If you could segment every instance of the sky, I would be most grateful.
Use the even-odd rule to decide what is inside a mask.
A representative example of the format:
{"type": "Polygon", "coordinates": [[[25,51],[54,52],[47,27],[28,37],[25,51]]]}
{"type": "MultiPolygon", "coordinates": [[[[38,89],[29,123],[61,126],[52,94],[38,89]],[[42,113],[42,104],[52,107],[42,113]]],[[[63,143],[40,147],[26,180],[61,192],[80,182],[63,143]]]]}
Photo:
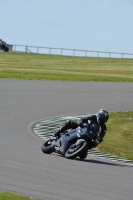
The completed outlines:
{"type": "Polygon", "coordinates": [[[7,44],[26,45],[48,47],[62,48],[79,49],[83,50],[104,51],[108,51],[129,53],[133,53],[133,0],[0,0],[0,39],[4,40],[7,44]]]}

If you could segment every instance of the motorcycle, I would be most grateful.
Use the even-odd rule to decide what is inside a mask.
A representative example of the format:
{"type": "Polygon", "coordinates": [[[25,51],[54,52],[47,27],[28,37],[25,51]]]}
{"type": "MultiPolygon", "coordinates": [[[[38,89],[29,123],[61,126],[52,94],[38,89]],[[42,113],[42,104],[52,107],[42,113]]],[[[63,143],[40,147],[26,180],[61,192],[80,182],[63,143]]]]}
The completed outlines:
{"type": "Polygon", "coordinates": [[[83,127],[84,128],[78,127],[75,129],[70,129],[66,131],[58,138],[53,136],[46,140],[42,145],[41,149],[43,153],[50,154],[54,152],[60,154],[69,159],[74,159],[77,157],[79,157],[81,159],[85,159],[87,156],[87,150],[89,150],[94,147],[94,144],[98,145],[100,136],[101,128],[98,124],[88,124],[83,127]]]}

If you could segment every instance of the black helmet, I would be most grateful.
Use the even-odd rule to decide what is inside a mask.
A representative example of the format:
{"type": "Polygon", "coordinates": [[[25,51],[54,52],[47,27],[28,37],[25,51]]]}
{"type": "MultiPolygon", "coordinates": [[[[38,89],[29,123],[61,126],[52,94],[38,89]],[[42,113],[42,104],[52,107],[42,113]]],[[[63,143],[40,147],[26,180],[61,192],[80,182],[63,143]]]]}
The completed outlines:
{"type": "Polygon", "coordinates": [[[107,122],[109,118],[109,114],[108,111],[107,111],[104,109],[100,109],[97,114],[98,122],[102,123],[106,123],[107,122]]]}

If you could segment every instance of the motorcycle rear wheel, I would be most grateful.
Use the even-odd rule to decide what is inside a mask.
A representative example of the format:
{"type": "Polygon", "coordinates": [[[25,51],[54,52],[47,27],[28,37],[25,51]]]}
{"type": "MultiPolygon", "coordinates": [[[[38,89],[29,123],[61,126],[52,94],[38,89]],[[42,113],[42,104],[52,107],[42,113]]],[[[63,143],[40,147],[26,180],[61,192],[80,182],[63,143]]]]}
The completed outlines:
{"type": "Polygon", "coordinates": [[[42,144],[42,145],[41,149],[43,153],[49,154],[53,152],[54,151],[51,139],[50,139],[46,141],[42,144]]]}
{"type": "Polygon", "coordinates": [[[67,151],[66,150],[65,157],[69,159],[73,159],[77,157],[78,156],[79,156],[88,149],[88,145],[86,141],[85,140],[78,145],[76,145],[76,143],[71,145],[67,151]]]}

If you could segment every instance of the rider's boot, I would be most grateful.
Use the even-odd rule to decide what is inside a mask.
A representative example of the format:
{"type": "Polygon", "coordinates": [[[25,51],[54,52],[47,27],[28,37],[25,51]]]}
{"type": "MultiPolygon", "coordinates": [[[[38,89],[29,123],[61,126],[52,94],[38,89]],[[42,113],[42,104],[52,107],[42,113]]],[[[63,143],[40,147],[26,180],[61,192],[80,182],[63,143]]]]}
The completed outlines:
{"type": "Polygon", "coordinates": [[[54,133],[54,135],[57,139],[58,138],[61,136],[61,130],[60,129],[54,133]]]}
{"type": "Polygon", "coordinates": [[[55,132],[54,136],[56,137],[60,137],[62,135],[60,134],[71,128],[77,128],[78,126],[78,124],[76,122],[69,120],[59,129],[57,129],[59,130],[55,132]]]}

